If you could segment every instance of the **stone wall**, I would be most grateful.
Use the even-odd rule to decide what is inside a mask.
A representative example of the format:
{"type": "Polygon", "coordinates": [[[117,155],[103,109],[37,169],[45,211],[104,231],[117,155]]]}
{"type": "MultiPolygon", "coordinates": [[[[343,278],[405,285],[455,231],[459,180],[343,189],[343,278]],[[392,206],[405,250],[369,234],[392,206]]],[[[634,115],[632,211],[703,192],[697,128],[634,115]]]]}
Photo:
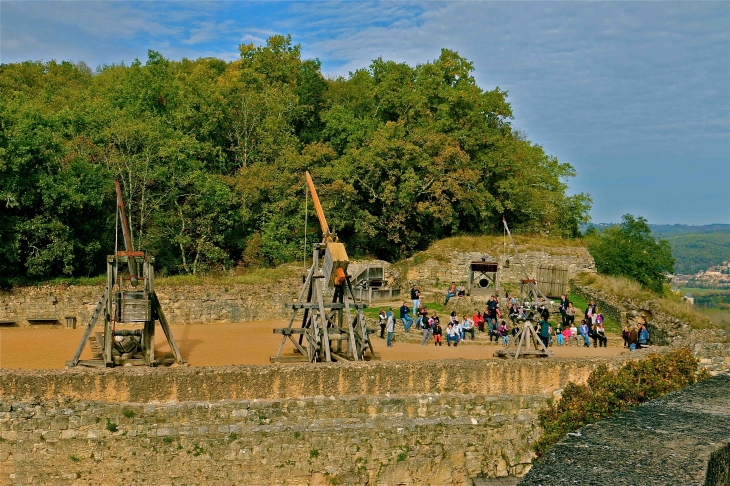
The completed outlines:
{"type": "Polygon", "coordinates": [[[544,361],[487,359],[483,360],[452,359],[448,360],[404,362],[326,363],[291,365],[247,365],[216,367],[186,367],[156,368],[140,367],[105,369],[74,368],[67,370],[4,370],[0,376],[0,400],[10,396],[23,399],[37,397],[49,399],[64,397],[79,399],[148,403],[152,402],[209,401],[232,399],[281,399],[317,396],[384,396],[390,394],[414,395],[432,393],[480,394],[486,396],[551,394],[570,381],[584,382],[592,370],[604,363],[613,368],[628,359],[639,358],[623,355],[610,358],[575,358],[544,361]]]}
{"type": "Polygon", "coordinates": [[[588,425],[568,435],[540,458],[529,472],[518,484],[522,486],[534,486],[552,484],[603,484],[615,486],[653,485],[722,486],[730,485],[730,375],[724,373],[593,424],[588,425]]]}
{"type": "Polygon", "coordinates": [[[628,359],[640,359],[644,352],[612,358],[510,361],[494,360],[445,360],[430,362],[385,362],[302,365],[238,366],[215,368],[178,367],[165,369],[133,368],[25,371],[3,370],[0,381],[0,484],[179,484],[202,483],[231,484],[471,484],[471,477],[520,475],[527,471],[533,456],[529,445],[540,435],[536,412],[570,380],[581,382],[601,363],[616,367],[628,359]]]}
{"type": "Polygon", "coordinates": [[[0,484],[189,484],[194,483],[237,484],[402,484],[470,484],[470,478],[480,475],[522,475],[534,458],[527,445],[536,438],[536,413],[544,405],[545,397],[524,397],[444,396],[432,394],[418,396],[364,397],[343,399],[325,398],[273,401],[190,402],[174,405],[110,404],[94,402],[42,401],[4,403],[0,417],[2,442],[0,484]]]}
{"type": "MultiPolygon", "coordinates": [[[[209,285],[157,286],[156,292],[169,322],[173,324],[191,323],[236,322],[284,318],[288,316],[284,304],[297,296],[302,280],[292,278],[281,282],[263,285],[209,285]]],[[[54,318],[62,325],[66,316],[77,316],[77,325],[86,325],[104,291],[103,286],[54,285],[56,286],[18,287],[8,291],[0,291],[0,321],[6,320],[15,321],[16,325],[29,326],[28,318],[54,318]]]]}
{"type": "MultiPolygon", "coordinates": [[[[468,252],[454,251],[443,259],[430,258],[417,265],[410,265],[407,270],[407,280],[410,285],[417,284],[428,288],[436,286],[441,294],[451,281],[460,282],[467,282],[469,275],[469,263],[482,260],[498,262],[500,271],[500,280],[501,284],[508,283],[518,288],[520,280],[524,279],[523,269],[512,252],[505,255],[494,252],[468,252]],[[507,260],[510,260],[509,266],[505,265],[507,260]]],[[[536,249],[532,248],[518,247],[529,278],[535,278],[538,266],[543,265],[550,265],[567,269],[569,279],[581,272],[595,272],[595,264],[593,259],[586,248],[574,247],[536,249]]]]}

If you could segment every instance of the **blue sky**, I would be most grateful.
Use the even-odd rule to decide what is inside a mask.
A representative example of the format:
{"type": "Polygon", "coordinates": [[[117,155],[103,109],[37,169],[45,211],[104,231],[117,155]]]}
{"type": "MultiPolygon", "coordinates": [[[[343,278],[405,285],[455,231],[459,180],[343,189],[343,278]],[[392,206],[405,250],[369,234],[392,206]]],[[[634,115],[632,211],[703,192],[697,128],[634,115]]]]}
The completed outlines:
{"type": "Polygon", "coordinates": [[[655,224],[681,223],[688,224],[730,223],[730,2],[479,2],[203,2],[1,1],[0,6],[0,61],[6,63],[27,60],[81,60],[92,66],[146,58],[147,49],[153,49],[172,59],[214,56],[228,60],[237,58],[239,43],[262,43],[271,34],[291,34],[306,58],[320,58],[325,73],[335,77],[366,66],[377,57],[416,64],[437,58],[442,47],[455,50],[474,63],[474,75],[482,89],[507,89],[515,116],[514,125],[562,161],[572,163],[579,175],[570,181],[571,192],[589,192],[594,200],[592,215],[594,222],[616,222],[626,213],[643,216],[655,224]]]}

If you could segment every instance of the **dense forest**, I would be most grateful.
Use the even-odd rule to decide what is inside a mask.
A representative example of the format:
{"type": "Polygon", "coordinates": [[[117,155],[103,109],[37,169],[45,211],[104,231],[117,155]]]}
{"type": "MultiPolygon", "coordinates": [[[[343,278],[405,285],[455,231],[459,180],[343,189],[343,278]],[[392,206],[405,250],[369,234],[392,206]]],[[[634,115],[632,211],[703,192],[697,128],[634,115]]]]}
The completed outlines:
{"type": "MultiPolygon", "coordinates": [[[[134,247],[151,250],[164,273],[198,273],[235,266],[267,266],[302,257],[305,203],[304,170],[311,171],[331,227],[335,228],[351,254],[396,259],[427,247],[435,239],[458,234],[500,233],[503,214],[516,232],[575,237],[586,221],[591,199],[585,194],[568,196],[565,189],[575,169],[543,151],[510,123],[513,115],[504,90],[485,91],[474,82],[472,63],[445,48],[437,60],[415,66],[379,59],[346,77],[325,79],[318,60],[304,59],[289,37],[272,36],[264,46],[240,45],[240,59],[230,62],[212,58],[172,61],[151,50],[145,62],[101,66],[94,71],[81,62],[30,62],[0,65],[0,275],[12,279],[97,275],[103,271],[104,255],[113,251],[115,234],[115,178],[122,184],[134,247]]],[[[310,217],[308,231],[317,232],[317,222],[310,217]]]]}

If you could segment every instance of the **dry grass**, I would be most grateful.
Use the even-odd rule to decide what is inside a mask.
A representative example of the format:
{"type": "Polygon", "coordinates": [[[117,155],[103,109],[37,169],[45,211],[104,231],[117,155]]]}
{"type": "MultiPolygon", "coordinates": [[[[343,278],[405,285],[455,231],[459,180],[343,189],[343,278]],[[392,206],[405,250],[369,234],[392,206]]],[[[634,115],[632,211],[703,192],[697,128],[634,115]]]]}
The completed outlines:
{"type": "MultiPolygon", "coordinates": [[[[262,285],[276,283],[288,278],[298,277],[303,271],[301,267],[295,264],[288,264],[273,268],[238,269],[233,274],[215,275],[177,275],[166,277],[155,276],[155,286],[207,285],[235,285],[239,284],[252,285],[262,285]]],[[[102,286],[106,285],[106,275],[89,278],[60,278],[42,282],[37,282],[30,284],[35,286],[46,285],[102,286]]],[[[24,283],[18,283],[14,286],[23,287],[24,283]]]]}
{"type": "Polygon", "coordinates": [[[292,278],[298,276],[302,271],[301,267],[290,265],[284,265],[274,268],[260,268],[248,269],[237,275],[220,275],[216,276],[204,275],[179,275],[155,279],[155,285],[160,286],[203,285],[262,285],[276,283],[288,278],[292,278]]]}
{"type": "Polygon", "coordinates": [[[621,299],[651,300],[655,300],[659,298],[656,294],[651,291],[644,289],[637,281],[624,277],[614,277],[596,274],[580,273],[575,278],[576,282],[581,285],[589,286],[613,295],[621,299]]]}
{"type": "Polygon", "coordinates": [[[623,277],[614,277],[596,274],[580,273],[575,279],[578,285],[589,286],[615,296],[620,299],[631,299],[641,301],[655,301],[660,310],[665,313],[687,322],[694,329],[705,329],[718,327],[691,304],[680,301],[674,295],[660,296],[653,292],[645,289],[637,282],[631,279],[623,277]]]}
{"type": "MultiPolygon", "coordinates": [[[[505,253],[512,255],[513,251],[509,237],[505,240],[502,236],[485,235],[481,236],[457,236],[443,239],[433,243],[429,249],[414,256],[415,259],[420,255],[431,257],[438,260],[447,259],[447,253],[470,251],[497,254],[505,253]]],[[[515,235],[514,240],[520,251],[544,251],[556,255],[572,255],[586,247],[585,241],[581,239],[572,239],[550,238],[539,236],[531,236],[515,235]]]]}

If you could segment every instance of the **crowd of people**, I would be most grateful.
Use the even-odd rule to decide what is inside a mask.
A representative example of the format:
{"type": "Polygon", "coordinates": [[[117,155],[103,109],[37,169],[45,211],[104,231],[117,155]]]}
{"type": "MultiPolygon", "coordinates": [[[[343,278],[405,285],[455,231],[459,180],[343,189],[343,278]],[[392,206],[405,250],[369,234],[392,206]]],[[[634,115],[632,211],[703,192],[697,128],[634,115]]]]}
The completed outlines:
{"type": "MultiPolygon", "coordinates": [[[[398,318],[402,321],[404,332],[409,333],[415,327],[416,331],[422,333],[421,345],[425,346],[432,342],[436,346],[442,346],[445,340],[447,346],[456,346],[467,339],[474,340],[476,332],[487,333],[490,341],[507,346],[510,338],[516,336],[520,329],[520,323],[528,319],[537,321],[536,330],[545,347],[556,346],[580,346],[607,347],[608,341],[604,325],[604,317],[592,299],[587,306],[580,322],[576,323],[577,310],[565,294],[561,296],[558,309],[561,321],[554,326],[550,321],[550,305],[542,298],[533,309],[521,304],[518,299],[507,296],[508,308],[505,320],[497,296],[493,295],[488,299],[484,310],[471,315],[464,315],[459,317],[454,310],[443,325],[437,311],[430,311],[421,303],[419,287],[414,284],[410,293],[412,308],[404,301],[398,312],[398,318]]],[[[643,323],[633,328],[624,327],[622,335],[625,347],[633,351],[647,345],[649,337],[645,318],[643,323]]],[[[379,318],[381,330],[380,337],[387,340],[387,345],[392,348],[393,334],[395,330],[396,315],[391,307],[388,311],[381,308],[379,318]]],[[[453,297],[464,295],[463,285],[457,287],[453,281],[446,294],[446,304],[453,297]]]]}

